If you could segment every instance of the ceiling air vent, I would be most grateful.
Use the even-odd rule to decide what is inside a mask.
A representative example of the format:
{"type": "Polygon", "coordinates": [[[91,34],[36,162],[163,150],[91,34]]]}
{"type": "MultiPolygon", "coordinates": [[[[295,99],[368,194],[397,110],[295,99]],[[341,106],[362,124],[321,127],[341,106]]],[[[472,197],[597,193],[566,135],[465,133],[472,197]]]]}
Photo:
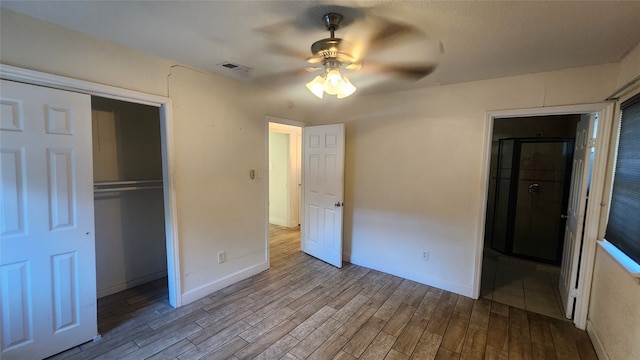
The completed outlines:
{"type": "Polygon", "coordinates": [[[217,65],[224,67],[237,73],[239,73],[248,74],[252,69],[248,67],[226,61],[217,65]]]}

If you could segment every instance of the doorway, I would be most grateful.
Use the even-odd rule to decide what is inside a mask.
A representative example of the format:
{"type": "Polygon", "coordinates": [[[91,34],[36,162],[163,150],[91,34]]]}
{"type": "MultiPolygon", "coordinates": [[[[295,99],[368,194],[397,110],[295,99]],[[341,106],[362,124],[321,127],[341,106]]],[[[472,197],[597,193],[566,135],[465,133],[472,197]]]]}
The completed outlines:
{"type": "Polygon", "coordinates": [[[573,152],[573,140],[580,115],[554,115],[495,119],[492,132],[491,175],[487,197],[487,212],[485,230],[481,296],[502,303],[557,318],[563,318],[561,302],[557,288],[562,249],[565,220],[561,216],[566,210],[571,174],[571,163],[573,152]]]}
{"type": "MultiPolygon", "coordinates": [[[[163,298],[167,299],[167,266],[165,220],[163,188],[160,120],[159,109],[156,107],[93,96],[91,100],[92,106],[92,128],[96,261],[96,286],[99,303],[105,301],[105,297],[155,280],[166,289],[163,298]]],[[[99,313],[98,323],[101,333],[104,328],[99,313]]]]}
{"type": "MultiPolygon", "coordinates": [[[[288,193],[299,194],[298,204],[290,208],[297,208],[299,213],[298,229],[300,233],[300,250],[339,268],[343,265],[342,232],[344,197],[344,165],[345,143],[345,125],[341,123],[304,127],[304,140],[302,140],[302,123],[266,116],[267,152],[265,161],[268,169],[272,168],[269,157],[269,126],[273,123],[290,125],[297,129],[289,129],[295,131],[295,135],[299,140],[295,150],[300,156],[296,161],[298,168],[293,170],[288,174],[294,174],[299,180],[297,189],[290,187],[288,193]]],[[[270,195],[270,176],[267,182],[267,200],[265,204],[267,208],[266,237],[266,260],[271,261],[270,248],[270,226],[278,226],[269,224],[270,195]]],[[[291,135],[286,139],[291,140],[291,135]]],[[[295,225],[296,221],[290,224],[295,225]]]]}
{"type": "MultiPolygon", "coordinates": [[[[511,126],[520,127],[518,120],[533,117],[542,117],[560,115],[573,115],[588,114],[590,118],[598,117],[597,125],[593,130],[593,134],[597,134],[597,139],[587,135],[588,145],[593,150],[593,159],[590,169],[589,201],[585,207],[584,228],[580,233],[581,241],[576,241],[573,249],[564,249],[563,258],[567,258],[566,254],[571,250],[576,256],[572,258],[578,259],[571,268],[570,272],[575,275],[580,274],[572,294],[575,294],[575,305],[572,320],[576,327],[585,330],[587,323],[587,314],[589,306],[589,297],[593,272],[597,238],[601,236],[599,231],[601,207],[606,181],[604,176],[607,165],[608,151],[613,119],[614,106],[610,103],[595,103],[590,104],[496,111],[488,112],[484,138],[487,145],[484,149],[483,160],[483,187],[486,191],[482,197],[480,204],[479,228],[476,251],[476,268],[474,286],[474,293],[476,297],[482,297],[483,291],[482,286],[487,283],[488,272],[484,271],[487,260],[486,254],[490,248],[485,241],[486,234],[492,231],[491,226],[492,222],[489,208],[493,204],[489,200],[493,190],[490,185],[492,176],[495,180],[495,169],[490,168],[492,155],[497,154],[497,144],[494,138],[494,123],[498,123],[502,119],[511,118],[511,126]]],[[[557,290],[559,282],[559,277],[555,276],[557,290]]],[[[585,195],[580,195],[583,200],[585,195]]]]}
{"type": "MultiPolygon", "coordinates": [[[[268,145],[268,213],[269,235],[268,248],[274,245],[272,234],[284,231],[288,233],[295,232],[296,236],[288,236],[284,239],[289,238],[296,242],[298,250],[300,249],[299,241],[300,237],[302,184],[302,124],[287,120],[267,117],[268,137],[267,141],[268,145]]],[[[277,237],[280,244],[283,240],[277,237]]]]}

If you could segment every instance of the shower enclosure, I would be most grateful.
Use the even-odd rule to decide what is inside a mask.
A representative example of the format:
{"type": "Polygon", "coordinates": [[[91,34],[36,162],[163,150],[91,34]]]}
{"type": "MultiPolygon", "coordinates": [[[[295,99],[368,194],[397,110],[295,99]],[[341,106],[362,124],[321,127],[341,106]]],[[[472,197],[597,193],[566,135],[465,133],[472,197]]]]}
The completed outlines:
{"type": "Polygon", "coordinates": [[[571,164],[573,156],[574,139],[564,138],[511,138],[499,140],[496,184],[493,225],[492,248],[505,254],[558,265],[561,260],[566,213],[571,175],[571,164]]]}

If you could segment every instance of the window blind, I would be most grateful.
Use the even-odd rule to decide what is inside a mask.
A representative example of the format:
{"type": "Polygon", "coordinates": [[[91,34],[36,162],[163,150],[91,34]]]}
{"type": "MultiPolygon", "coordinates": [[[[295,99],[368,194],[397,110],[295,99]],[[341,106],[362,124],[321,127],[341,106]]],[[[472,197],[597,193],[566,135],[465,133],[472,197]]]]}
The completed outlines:
{"type": "Polygon", "coordinates": [[[605,238],[637,263],[640,263],[640,94],[638,94],[621,104],[621,118],[618,149],[609,216],[605,238]]]}

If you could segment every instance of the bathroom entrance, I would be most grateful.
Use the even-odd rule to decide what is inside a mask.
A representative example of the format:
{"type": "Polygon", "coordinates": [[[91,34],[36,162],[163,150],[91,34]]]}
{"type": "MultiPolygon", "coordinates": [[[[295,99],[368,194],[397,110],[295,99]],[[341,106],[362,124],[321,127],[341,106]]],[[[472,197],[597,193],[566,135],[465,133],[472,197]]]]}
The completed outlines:
{"type": "Polygon", "coordinates": [[[571,169],[577,125],[581,118],[579,114],[494,118],[492,132],[492,142],[488,191],[480,297],[559,319],[565,319],[558,283],[563,255],[563,233],[566,221],[564,217],[568,201],[571,176],[571,169]]]}
{"type": "Polygon", "coordinates": [[[497,171],[494,205],[493,232],[490,244],[491,248],[504,254],[556,265],[560,265],[562,257],[562,249],[570,182],[574,143],[574,138],[507,138],[498,140],[497,171]]]}

